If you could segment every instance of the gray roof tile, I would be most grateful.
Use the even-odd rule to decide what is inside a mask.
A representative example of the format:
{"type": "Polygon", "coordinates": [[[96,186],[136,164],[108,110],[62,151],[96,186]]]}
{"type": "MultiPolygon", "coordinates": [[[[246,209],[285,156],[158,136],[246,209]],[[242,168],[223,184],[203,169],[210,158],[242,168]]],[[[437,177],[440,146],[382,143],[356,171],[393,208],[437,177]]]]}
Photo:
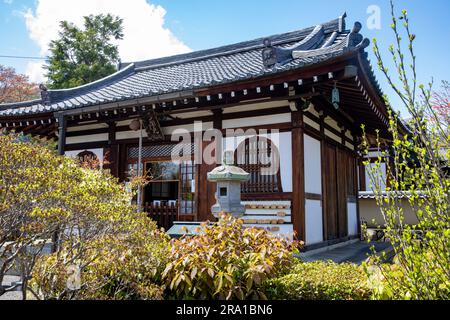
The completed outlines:
{"type": "MultiPolygon", "coordinates": [[[[337,57],[349,50],[348,45],[351,33],[345,30],[345,15],[340,18],[318,26],[292,32],[272,36],[267,38],[276,49],[282,52],[283,58],[289,58],[269,67],[265,66],[262,56],[264,47],[263,38],[227,46],[180,55],[132,63],[123,64],[120,70],[114,74],[89,84],[77,88],[62,90],[49,90],[41,94],[48,98],[24,103],[0,105],[0,117],[6,117],[12,114],[33,113],[62,110],[102,104],[114,101],[122,101],[138,97],[147,97],[160,94],[199,88],[228,83],[283,72],[291,69],[295,69],[337,57]]],[[[351,49],[358,50],[367,45],[366,41],[351,49]]]]}

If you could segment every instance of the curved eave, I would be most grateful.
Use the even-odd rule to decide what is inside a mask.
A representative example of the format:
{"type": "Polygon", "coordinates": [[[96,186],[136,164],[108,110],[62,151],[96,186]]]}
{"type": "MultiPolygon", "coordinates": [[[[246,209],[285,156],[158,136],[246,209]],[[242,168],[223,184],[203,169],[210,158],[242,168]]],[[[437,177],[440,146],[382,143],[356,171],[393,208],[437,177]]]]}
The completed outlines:
{"type": "MultiPolygon", "coordinates": [[[[361,51],[357,56],[360,68],[359,80],[363,83],[364,89],[363,93],[374,111],[384,123],[386,127],[385,129],[389,129],[389,119],[388,110],[383,97],[383,93],[380,86],[378,81],[376,79],[375,73],[368,57],[367,52],[361,51]]],[[[402,122],[398,121],[399,127],[403,134],[410,132],[402,122]]]]}

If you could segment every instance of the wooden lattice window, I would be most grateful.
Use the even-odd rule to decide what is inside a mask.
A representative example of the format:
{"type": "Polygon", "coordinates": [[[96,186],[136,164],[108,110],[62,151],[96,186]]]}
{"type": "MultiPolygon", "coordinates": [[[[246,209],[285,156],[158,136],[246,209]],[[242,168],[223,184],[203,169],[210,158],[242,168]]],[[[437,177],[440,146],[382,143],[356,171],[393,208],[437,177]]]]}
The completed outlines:
{"type": "Polygon", "coordinates": [[[255,136],[247,139],[240,143],[235,153],[235,163],[244,170],[250,174],[250,180],[242,184],[241,190],[243,194],[256,193],[282,193],[282,187],[279,167],[280,159],[278,148],[274,145],[270,139],[255,136]]]}

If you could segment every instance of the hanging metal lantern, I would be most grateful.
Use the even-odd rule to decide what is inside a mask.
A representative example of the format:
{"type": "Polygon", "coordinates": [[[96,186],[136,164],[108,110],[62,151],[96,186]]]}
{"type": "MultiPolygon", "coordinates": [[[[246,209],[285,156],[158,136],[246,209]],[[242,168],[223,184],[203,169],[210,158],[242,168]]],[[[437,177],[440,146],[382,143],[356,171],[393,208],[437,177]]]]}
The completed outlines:
{"type": "Polygon", "coordinates": [[[332,91],[332,103],[334,107],[336,110],[339,109],[340,99],[339,91],[337,87],[336,88],[336,83],[334,83],[334,87],[332,91]]]}

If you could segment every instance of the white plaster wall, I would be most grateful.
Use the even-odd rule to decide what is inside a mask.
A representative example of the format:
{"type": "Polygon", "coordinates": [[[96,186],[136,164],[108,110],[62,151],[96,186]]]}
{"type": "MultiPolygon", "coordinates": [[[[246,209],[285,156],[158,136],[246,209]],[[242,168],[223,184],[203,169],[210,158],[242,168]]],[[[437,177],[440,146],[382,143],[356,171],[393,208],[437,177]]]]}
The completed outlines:
{"type": "Polygon", "coordinates": [[[305,208],[306,244],[309,245],[322,242],[323,240],[323,232],[322,209],[321,200],[311,200],[307,199],[305,204],[305,208]]]}
{"type": "MultiPolygon", "coordinates": [[[[242,128],[255,126],[272,124],[279,123],[291,122],[291,113],[284,113],[286,114],[281,114],[262,116],[245,118],[225,120],[224,119],[222,123],[223,129],[232,128],[242,128]]],[[[257,111],[254,112],[257,113],[257,111]]]]}
{"type": "Polygon", "coordinates": [[[305,172],[305,192],[309,193],[322,194],[321,175],[321,145],[320,141],[309,136],[305,134],[304,137],[304,150],[305,172]]]}
{"type": "MultiPolygon", "coordinates": [[[[280,156],[280,173],[283,191],[284,192],[292,192],[292,155],[291,136],[291,132],[282,132],[278,134],[260,134],[261,137],[265,137],[271,140],[274,145],[278,148],[280,156]]],[[[231,150],[235,151],[241,142],[242,142],[246,139],[251,137],[251,135],[242,135],[244,136],[232,137],[225,137],[223,140],[223,151],[231,150]]]]}
{"type": "Polygon", "coordinates": [[[97,124],[90,124],[77,126],[69,127],[67,128],[67,132],[74,132],[88,130],[95,129],[108,128],[108,125],[104,123],[101,123],[97,124]]]}
{"type": "MultiPolygon", "coordinates": [[[[372,191],[373,188],[371,186],[372,184],[370,179],[369,172],[375,165],[376,164],[370,163],[365,167],[365,172],[366,190],[364,191],[372,191]]],[[[381,183],[380,183],[382,190],[384,190],[386,185],[386,165],[385,163],[381,163],[380,165],[380,169],[382,174],[381,183]]]]}
{"type": "Polygon", "coordinates": [[[348,234],[349,236],[353,236],[358,234],[358,227],[357,208],[356,203],[352,202],[347,202],[347,214],[348,230],[348,234]]]}
{"type": "Polygon", "coordinates": [[[281,101],[269,101],[265,102],[261,101],[255,101],[255,103],[233,107],[229,107],[224,109],[223,112],[225,114],[244,111],[253,111],[265,109],[272,108],[284,107],[289,105],[289,103],[286,99],[281,101]]]}
{"type": "Polygon", "coordinates": [[[80,136],[72,137],[67,137],[66,140],[66,144],[73,144],[82,143],[91,142],[108,141],[108,133],[105,133],[101,134],[96,134],[80,136]]]}

